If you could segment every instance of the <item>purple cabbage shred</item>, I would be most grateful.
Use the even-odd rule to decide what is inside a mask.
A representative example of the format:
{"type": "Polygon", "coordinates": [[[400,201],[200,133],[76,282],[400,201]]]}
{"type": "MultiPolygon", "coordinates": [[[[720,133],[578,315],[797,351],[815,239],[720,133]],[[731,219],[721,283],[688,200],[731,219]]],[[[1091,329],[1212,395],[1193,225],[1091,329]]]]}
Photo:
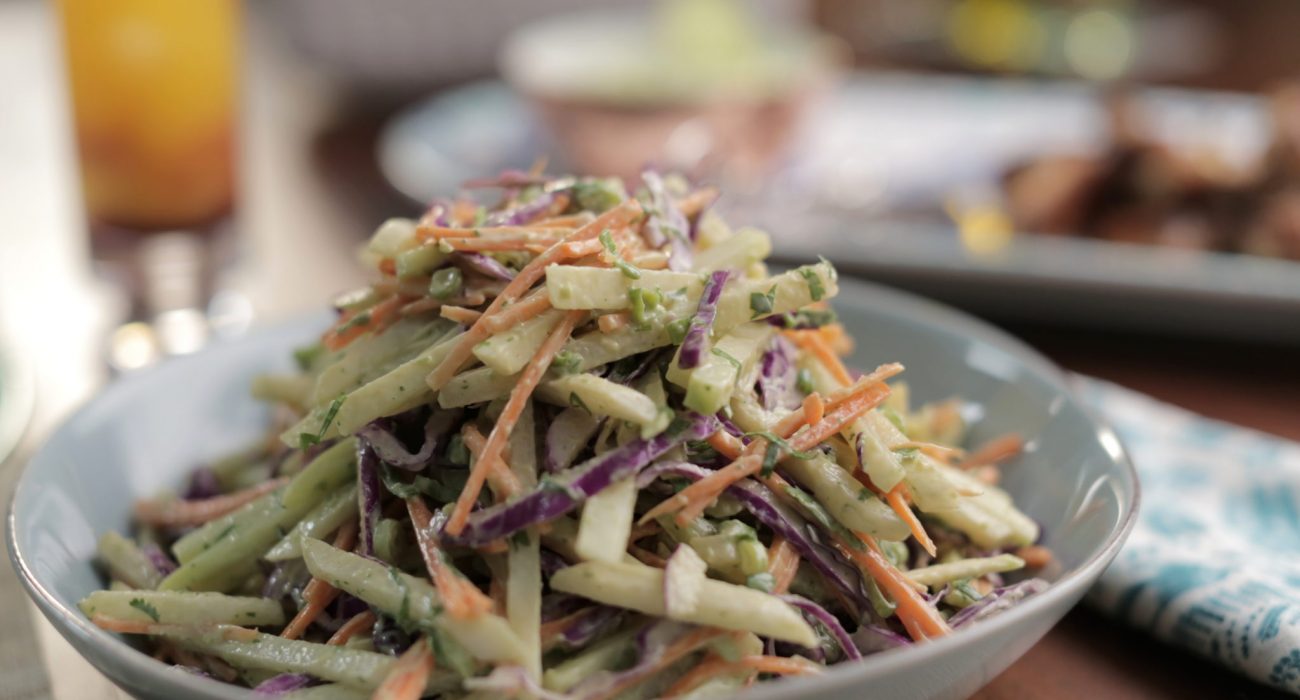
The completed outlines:
{"type": "Polygon", "coordinates": [[[254,696],[266,698],[279,698],[291,692],[305,688],[313,684],[314,680],[311,676],[303,674],[296,674],[284,673],[269,678],[256,686],[252,692],[254,696]]]}
{"type": "Polygon", "coordinates": [[[387,465],[411,471],[423,469],[432,460],[441,441],[451,429],[453,422],[459,417],[459,412],[435,410],[425,422],[423,441],[419,450],[411,453],[391,428],[391,419],[379,419],[365,426],[358,434],[361,442],[366,442],[380,461],[387,465]]]}
{"type": "Polygon", "coordinates": [[[1018,604],[1028,597],[1048,589],[1048,583],[1042,579],[1032,578],[1008,586],[997,588],[971,605],[955,613],[949,620],[950,626],[956,629],[1000,613],[1018,604]]]}
{"type": "Polygon", "coordinates": [[[678,358],[679,367],[683,369],[691,369],[699,365],[707,348],[709,333],[716,317],[717,305],[725,285],[731,274],[729,270],[719,270],[712,273],[704,286],[696,313],[681,345],[678,358]]]}
{"type": "Polygon", "coordinates": [[[535,490],[511,502],[495,505],[472,513],[464,530],[457,535],[442,534],[449,542],[465,546],[478,546],[509,535],[536,524],[555,519],[571,511],[587,498],[603,490],[614,482],[635,474],[672,448],[686,441],[703,439],[717,429],[717,423],[712,417],[692,413],[685,426],[669,430],[650,438],[639,438],[608,452],[595,456],[558,477],[547,479],[535,490]]]}
{"type": "Polygon", "coordinates": [[[768,349],[763,353],[760,363],[760,370],[757,380],[757,390],[761,397],[763,408],[768,411],[785,410],[792,410],[800,405],[801,400],[796,387],[797,368],[794,361],[796,351],[792,343],[780,335],[776,335],[768,349]]]}
{"type": "Polygon", "coordinates": [[[192,472],[183,498],[187,500],[197,500],[211,498],[221,495],[221,487],[216,475],[209,467],[200,467],[192,472]]]}
{"type": "Polygon", "coordinates": [[[357,468],[359,512],[358,553],[364,556],[371,556],[374,552],[374,533],[380,518],[379,506],[381,485],[379,471],[379,459],[376,451],[367,440],[357,440],[357,468]]]}
{"type": "Polygon", "coordinates": [[[450,257],[450,261],[464,271],[472,271],[494,279],[505,281],[513,280],[516,273],[494,258],[482,253],[474,252],[455,252],[450,257]]]}
{"type": "Polygon", "coordinates": [[[797,595],[781,595],[781,599],[799,610],[809,619],[823,626],[832,636],[847,660],[861,659],[861,654],[848,633],[836,617],[817,603],[797,595]]]}
{"type": "Polygon", "coordinates": [[[162,575],[165,576],[175,571],[178,566],[174,560],[168,555],[155,543],[149,543],[142,546],[141,550],[154,568],[162,575]]]}

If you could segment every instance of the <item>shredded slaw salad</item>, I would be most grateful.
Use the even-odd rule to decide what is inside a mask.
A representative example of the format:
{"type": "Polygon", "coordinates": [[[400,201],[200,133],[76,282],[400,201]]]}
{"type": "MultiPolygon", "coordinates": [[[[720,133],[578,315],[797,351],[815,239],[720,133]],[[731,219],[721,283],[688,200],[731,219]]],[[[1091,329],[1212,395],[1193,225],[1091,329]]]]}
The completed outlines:
{"type": "Polygon", "coordinates": [[[839,359],[853,346],[828,305],[839,289],[829,261],[769,275],[767,235],[752,229],[733,230],[708,209],[718,193],[649,171],[631,195],[621,181],[512,172],[468,186],[500,190],[500,202],[489,210],[465,199],[435,202],[419,221],[392,219],[377,230],[363,254],[379,281],[336,301],[337,322],[315,343],[295,351],[299,372],[258,376],[252,392],[275,407],[280,426],[270,438],[194,472],[186,493],[137,502],[133,538],[106,533],[98,552],[111,584],[80,603],[85,615],[105,630],[146,636],[156,657],[186,670],[254,688],[262,696],[302,698],[536,697],[594,699],[726,695],[765,678],[820,673],[826,666],[942,636],[1013,605],[1047,585],[1022,573],[1010,584],[1003,573],[1041,569],[1052,561],[1035,526],[996,485],[1000,462],[1019,454],[1020,438],[1008,435],[967,453],[959,401],[910,407],[900,363],[856,373],[839,359]]]}

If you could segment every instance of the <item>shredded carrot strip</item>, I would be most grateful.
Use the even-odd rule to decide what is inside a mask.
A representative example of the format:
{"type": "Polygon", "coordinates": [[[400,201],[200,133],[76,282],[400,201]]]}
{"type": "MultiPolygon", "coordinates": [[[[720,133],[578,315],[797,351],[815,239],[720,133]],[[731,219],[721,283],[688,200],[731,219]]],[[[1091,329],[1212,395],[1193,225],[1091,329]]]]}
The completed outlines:
{"type": "Polygon", "coordinates": [[[666,698],[682,695],[692,690],[714,676],[746,670],[778,675],[808,675],[821,673],[824,669],[818,664],[802,657],[786,657],[763,655],[741,657],[733,663],[711,654],[697,666],[685,674],[660,695],[666,698]]]}
{"type": "Polygon", "coordinates": [[[886,494],[886,501],[894,511],[908,526],[919,545],[932,557],[936,555],[936,545],[925,530],[923,525],[909,504],[905,496],[907,487],[904,483],[899,483],[886,494]]]}
{"type": "Polygon", "coordinates": [[[636,545],[629,545],[627,552],[643,563],[650,567],[664,569],[667,564],[667,560],[660,556],[636,545]]]}
{"type": "Polygon", "coordinates": [[[403,306],[400,312],[402,316],[410,316],[440,310],[444,304],[442,300],[431,298],[424,298],[409,303],[403,306]]]}
{"type": "MultiPolygon", "coordinates": [[[[709,441],[720,453],[733,458],[732,463],[712,473],[650,509],[638,522],[644,523],[658,516],[681,509],[676,519],[678,523],[685,524],[697,518],[710,503],[730,485],[760,471],[767,440],[756,439],[742,450],[738,439],[720,430],[710,436],[709,441]]],[[[880,367],[851,386],[832,393],[828,404],[835,419],[829,422],[825,415],[814,430],[796,434],[797,440],[790,443],[792,448],[800,451],[808,449],[826,439],[863,413],[881,402],[888,394],[888,387],[882,381],[902,371],[902,365],[891,363],[880,367]],[[852,417],[845,423],[843,407],[851,404],[852,417]],[[865,407],[860,404],[863,396],[873,396],[865,407]]],[[[802,406],[777,422],[772,431],[779,437],[788,438],[804,424],[807,410],[816,406],[802,406]]]]}
{"type": "Polygon", "coordinates": [[[946,463],[952,463],[962,458],[964,451],[960,449],[928,442],[912,441],[908,441],[891,446],[892,449],[909,448],[915,448],[920,452],[946,463]]]}
{"type": "Polygon", "coordinates": [[[774,593],[786,593],[797,572],[800,560],[799,554],[790,542],[778,535],[774,537],[769,550],[769,572],[775,580],[774,593]]]}
{"type": "MultiPolygon", "coordinates": [[[[491,471],[487,475],[498,501],[503,501],[518,493],[522,488],[518,479],[499,454],[492,465],[488,465],[491,471]]],[[[462,431],[464,442],[474,460],[482,460],[482,454],[486,446],[486,439],[472,423],[466,423],[462,431]]]]}
{"type": "Polygon", "coordinates": [[[996,465],[983,465],[970,470],[974,477],[986,485],[991,486],[995,486],[999,483],[1001,474],[999,467],[996,465]]]}
{"type": "Polygon", "coordinates": [[[91,616],[92,623],[104,630],[124,634],[153,634],[175,627],[149,622],[123,620],[106,616],[101,613],[96,613],[91,616]]]}
{"type": "Polygon", "coordinates": [[[700,213],[717,199],[720,193],[718,189],[713,187],[703,187],[691,193],[677,202],[678,208],[688,219],[700,213]]]}
{"type": "Polygon", "coordinates": [[[396,275],[396,261],[392,258],[383,258],[378,263],[377,268],[380,273],[387,275],[396,275]]]}
{"type": "Polygon", "coordinates": [[[481,312],[458,306],[441,305],[440,310],[440,316],[449,320],[464,324],[474,324],[481,316],[481,312]]]}
{"type": "Polygon", "coordinates": [[[505,539],[501,538],[489,542],[483,545],[473,548],[481,554],[502,554],[509,551],[509,547],[505,539]]]}
{"type": "Polygon", "coordinates": [[[435,667],[435,659],[431,648],[427,640],[420,640],[398,658],[381,684],[372,695],[372,700],[418,700],[424,693],[429,677],[435,667]]]}
{"type": "MultiPolygon", "coordinates": [[[[762,466],[762,456],[767,447],[767,440],[756,439],[747,446],[741,458],[697,481],[647,512],[641,521],[681,508],[676,521],[681,524],[692,522],[726,488],[740,480],[759,472],[762,466]]],[[[820,421],[795,432],[788,442],[793,451],[803,451],[814,447],[838,432],[867,411],[879,405],[889,394],[889,387],[879,380],[868,382],[859,382],[855,393],[832,404],[834,408],[820,421]]],[[[790,435],[784,431],[802,419],[804,412],[801,408],[797,419],[792,415],[778,423],[774,432],[784,438],[790,435]]]]}
{"type": "Polygon", "coordinates": [[[998,463],[1014,457],[1020,454],[1024,447],[1024,440],[1019,434],[1010,433],[993,439],[968,454],[966,458],[957,465],[962,469],[968,469],[972,467],[998,463]]]}
{"type": "Polygon", "coordinates": [[[455,536],[463,530],[471,509],[481,490],[493,462],[497,460],[522,412],[529,397],[578,323],[586,318],[587,312],[583,310],[575,310],[567,313],[548,336],[521,374],[482,449],[479,458],[473,467],[446,526],[446,531],[455,536]]]}
{"type": "Polygon", "coordinates": [[[535,236],[528,237],[460,238],[444,238],[439,240],[439,245],[445,246],[453,250],[468,252],[503,252],[525,250],[530,246],[537,245],[556,245],[561,239],[555,237],[535,236]]]}
{"type": "Polygon", "coordinates": [[[842,430],[863,414],[879,405],[888,397],[890,390],[886,384],[879,382],[868,385],[860,392],[842,402],[827,413],[822,421],[808,425],[794,434],[788,441],[792,449],[798,451],[805,451],[814,447],[842,430]]]}
{"type": "Polygon", "coordinates": [[[634,527],[628,540],[633,543],[641,539],[658,534],[661,530],[657,523],[645,523],[634,527]]]}
{"type": "Polygon", "coordinates": [[[475,311],[467,307],[479,306],[486,302],[486,296],[480,291],[473,291],[451,300],[455,304],[450,304],[446,301],[430,297],[419,299],[403,306],[400,313],[404,316],[408,316],[433,311],[438,311],[449,306],[453,309],[449,314],[460,314],[457,319],[443,313],[443,317],[465,324],[472,324],[481,316],[481,312],[475,311]],[[473,314],[472,319],[469,314],[473,314]]]}
{"type": "Polygon", "coordinates": [[[352,617],[331,636],[326,643],[327,645],[340,646],[344,645],[357,634],[373,626],[377,618],[374,612],[370,610],[366,610],[352,617]]]}
{"type": "Polygon", "coordinates": [[[561,193],[556,195],[555,199],[549,207],[537,215],[534,219],[543,219],[555,217],[567,209],[571,201],[571,197],[567,194],[561,193]]]}
{"type": "Polygon", "coordinates": [[[710,654],[699,664],[686,673],[661,693],[661,697],[668,698],[679,696],[687,693],[711,678],[725,673],[732,668],[732,664],[718,656],[710,654]]]}
{"type": "Polygon", "coordinates": [[[288,478],[284,477],[269,481],[232,493],[199,500],[190,500],[174,499],[163,501],[152,500],[137,502],[133,510],[136,520],[149,525],[171,527],[196,526],[225,515],[270,492],[287,483],[288,478]]]}
{"type": "Polygon", "coordinates": [[[814,356],[830,371],[837,381],[843,384],[851,384],[853,380],[844,364],[827,343],[823,336],[816,331],[804,330],[796,330],[785,332],[797,345],[814,356]]]}
{"type": "Polygon", "coordinates": [[[687,634],[670,644],[662,653],[656,662],[636,672],[629,672],[614,685],[598,695],[592,696],[587,700],[608,700],[618,695],[628,688],[647,678],[659,673],[696,650],[713,639],[724,634],[723,631],[711,628],[701,628],[687,634]]]}
{"type": "Polygon", "coordinates": [[[539,637],[543,651],[547,651],[559,642],[565,632],[571,627],[592,613],[597,608],[585,608],[566,616],[541,624],[539,630],[539,637]]]}
{"type": "MultiPolygon", "coordinates": [[[[833,411],[850,399],[859,395],[870,386],[876,386],[903,371],[903,365],[896,363],[890,363],[880,366],[869,374],[862,377],[856,382],[837,389],[826,396],[824,400],[824,411],[833,411]]],[[[803,405],[778,421],[772,431],[784,437],[788,436],[806,422],[803,405]]]]}
{"type": "Polygon", "coordinates": [[[597,326],[602,333],[612,333],[626,326],[630,323],[630,315],[624,312],[605,313],[597,317],[597,326]]]}
{"type": "Polygon", "coordinates": [[[551,300],[547,291],[543,288],[503,310],[486,322],[485,327],[493,335],[507,331],[525,321],[537,316],[551,308],[551,300]]]}
{"type": "Polygon", "coordinates": [[[424,243],[453,239],[465,240],[476,239],[488,240],[533,237],[557,237],[573,227],[555,224],[546,225],[538,224],[503,226],[488,226],[473,228],[440,226],[429,223],[422,223],[417,226],[416,239],[424,243]]]}
{"type": "Polygon", "coordinates": [[[936,609],[927,602],[904,575],[879,553],[879,545],[869,535],[857,533],[858,537],[870,547],[865,551],[860,551],[848,546],[837,538],[835,542],[836,548],[864,569],[882,588],[896,604],[896,614],[914,640],[921,641],[949,634],[952,630],[936,609]]]}
{"type": "Polygon", "coordinates": [[[546,217],[533,222],[529,225],[536,227],[553,228],[574,228],[582,226],[589,221],[591,217],[587,213],[570,215],[546,217]]]}
{"type": "Polygon", "coordinates": [[[808,659],[801,657],[786,657],[762,655],[742,657],[735,662],[736,666],[754,669],[762,673],[785,675],[807,675],[821,673],[825,668],[808,659]]]}
{"type": "Polygon", "coordinates": [[[1027,568],[1034,569],[1041,569],[1049,565],[1053,561],[1054,556],[1051,550],[1046,547],[1039,545],[1028,545],[1019,548],[1013,553],[1024,561],[1027,568]]]}
{"type": "Polygon", "coordinates": [[[846,356],[852,352],[854,346],[852,338],[845,330],[842,324],[836,323],[831,323],[814,330],[826,344],[830,348],[839,356],[846,356]]]}
{"type": "Polygon", "coordinates": [[[312,578],[303,590],[302,595],[306,603],[284,629],[280,636],[285,639],[293,640],[298,639],[324,610],[331,603],[339,596],[339,590],[322,579],[312,578]]]}
{"type": "MultiPolygon", "coordinates": [[[[323,580],[313,577],[303,589],[302,596],[306,603],[282,631],[280,637],[287,639],[298,639],[340,593],[338,589],[323,580]]],[[[333,544],[337,549],[349,550],[354,546],[358,530],[358,522],[355,518],[341,526],[335,536],[333,544]]]]}
{"type": "Polygon", "coordinates": [[[628,225],[642,215],[643,211],[637,200],[629,199],[598,217],[576,231],[565,242],[554,245],[528,263],[495,298],[478,322],[459,337],[442,362],[425,380],[432,390],[438,391],[456,374],[472,354],[473,347],[491,335],[485,322],[509,303],[516,301],[544,275],[547,266],[598,252],[601,248],[597,238],[604,229],[628,225]]]}
{"type": "Polygon", "coordinates": [[[467,225],[473,222],[476,218],[480,206],[475,202],[465,199],[458,199],[452,203],[449,215],[452,220],[463,225],[467,225]]]}
{"type": "Polygon", "coordinates": [[[707,438],[707,442],[718,452],[724,456],[734,460],[740,456],[744,448],[744,446],[739,439],[724,430],[720,429],[707,438]]]}
{"type": "Polygon", "coordinates": [[[329,350],[339,350],[367,332],[386,327],[398,314],[409,299],[400,295],[394,295],[376,304],[372,307],[359,313],[368,314],[368,320],[363,323],[352,323],[358,313],[346,313],[339,319],[339,323],[322,337],[322,342],[329,350]]]}
{"type": "Polygon", "coordinates": [[[821,396],[818,393],[814,392],[805,398],[803,403],[804,419],[807,423],[816,423],[821,421],[824,417],[825,405],[821,396]]]}
{"type": "Polygon", "coordinates": [[[648,251],[630,259],[629,262],[638,268],[645,270],[661,270],[667,268],[669,259],[667,255],[659,251],[648,251]]]}
{"type": "Polygon", "coordinates": [[[252,629],[230,625],[220,625],[218,629],[221,632],[222,638],[228,641],[241,641],[248,642],[255,641],[258,637],[258,632],[252,629]]]}
{"type": "Polygon", "coordinates": [[[494,604],[477,586],[462,577],[444,558],[431,527],[432,514],[420,496],[416,495],[406,499],[407,510],[413,524],[418,545],[435,588],[439,593],[450,617],[461,620],[473,619],[491,611],[494,604]]]}

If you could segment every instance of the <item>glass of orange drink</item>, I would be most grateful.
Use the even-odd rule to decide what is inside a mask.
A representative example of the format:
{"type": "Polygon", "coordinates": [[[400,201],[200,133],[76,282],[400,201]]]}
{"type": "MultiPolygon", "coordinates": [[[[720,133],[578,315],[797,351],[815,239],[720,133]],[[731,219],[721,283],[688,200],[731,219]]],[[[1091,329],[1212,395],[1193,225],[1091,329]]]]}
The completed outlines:
{"type": "MultiPolygon", "coordinates": [[[[90,229],[92,253],[99,264],[127,289],[133,320],[152,323],[162,314],[182,310],[201,313],[211,295],[216,241],[233,211],[235,184],[235,146],[241,13],[238,0],[58,0],[83,196],[90,229]],[[179,261],[165,259],[181,253],[188,259],[179,261]]],[[[196,346],[192,337],[179,345],[196,346]]]]}

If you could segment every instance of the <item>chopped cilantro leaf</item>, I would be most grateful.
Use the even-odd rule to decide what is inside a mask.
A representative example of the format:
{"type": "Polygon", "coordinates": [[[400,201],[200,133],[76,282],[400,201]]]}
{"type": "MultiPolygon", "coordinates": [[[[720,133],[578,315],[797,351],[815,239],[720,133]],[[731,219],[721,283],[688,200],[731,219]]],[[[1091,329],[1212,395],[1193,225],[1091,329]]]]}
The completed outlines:
{"type": "Polygon", "coordinates": [[[641,275],[640,271],[634,266],[626,262],[619,254],[609,229],[604,229],[599,236],[599,239],[611,259],[611,263],[622,272],[624,276],[630,279],[640,279],[641,275]]]}
{"type": "Polygon", "coordinates": [[[769,443],[765,451],[761,469],[761,473],[763,477],[771,476],[774,470],[776,463],[780,456],[780,447],[775,443],[769,443]]]}
{"type": "Polygon", "coordinates": [[[299,434],[299,448],[305,450],[309,447],[320,443],[324,438],[346,398],[346,394],[341,394],[332,401],[325,414],[319,431],[315,435],[305,432],[299,434]]]}
{"type": "Polygon", "coordinates": [[[771,573],[765,572],[761,572],[750,576],[746,580],[746,586],[750,588],[756,589],[770,594],[775,588],[775,580],[771,573]]]}
{"type": "Polygon", "coordinates": [[[293,356],[297,365],[301,370],[306,371],[311,368],[318,358],[322,356],[324,352],[324,347],[320,342],[297,348],[293,351],[293,356]]]}
{"type": "Polygon", "coordinates": [[[915,447],[894,448],[893,451],[902,461],[910,461],[915,459],[920,455],[920,450],[915,447]]]}
{"type": "Polygon", "coordinates": [[[711,349],[710,353],[723,359],[735,368],[737,372],[740,372],[742,368],[742,364],[738,359],[726,352],[716,347],[711,349]]]}
{"type": "Polygon", "coordinates": [[[811,372],[808,368],[802,368],[798,370],[796,377],[796,386],[798,390],[805,394],[809,394],[813,393],[815,389],[811,372]]]}
{"type": "Polygon", "coordinates": [[[668,324],[666,329],[670,338],[670,342],[674,345],[680,345],[684,340],[690,327],[691,322],[690,319],[678,319],[668,324]]]}
{"type": "Polygon", "coordinates": [[[810,459],[818,454],[817,450],[800,451],[794,450],[790,444],[784,439],[769,431],[754,431],[743,434],[746,437],[760,437],[768,441],[771,445],[776,446],[797,458],[805,460],[810,459]]]}
{"type": "Polygon", "coordinates": [[[750,319],[756,319],[773,311],[777,289],[774,284],[766,293],[754,292],[750,294],[750,300],[749,304],[753,313],[750,319]]]}
{"type": "Polygon", "coordinates": [[[448,446],[446,452],[446,458],[448,462],[458,465],[468,465],[470,462],[470,454],[461,435],[457,433],[452,435],[448,442],[448,446]]]}
{"type": "Polygon", "coordinates": [[[572,407],[579,408],[591,415],[592,413],[590,409],[580,396],[575,392],[571,392],[569,396],[569,405],[572,407]]]}
{"type": "Polygon", "coordinates": [[[141,611],[149,617],[156,623],[160,622],[160,615],[154,606],[143,599],[139,598],[134,598],[128,602],[131,607],[141,611]]]}
{"type": "Polygon", "coordinates": [[[556,354],[551,366],[562,375],[574,374],[580,371],[582,358],[579,354],[569,350],[562,350],[556,354]]]}
{"type": "Polygon", "coordinates": [[[798,268],[799,274],[803,277],[808,286],[812,301],[820,301],[825,295],[825,291],[820,278],[811,267],[805,266],[798,268]]]}
{"type": "Polygon", "coordinates": [[[820,328],[837,322],[837,317],[834,311],[829,309],[802,309],[794,312],[788,312],[780,316],[781,321],[785,328],[793,330],[798,329],[811,329],[820,328]]]}

